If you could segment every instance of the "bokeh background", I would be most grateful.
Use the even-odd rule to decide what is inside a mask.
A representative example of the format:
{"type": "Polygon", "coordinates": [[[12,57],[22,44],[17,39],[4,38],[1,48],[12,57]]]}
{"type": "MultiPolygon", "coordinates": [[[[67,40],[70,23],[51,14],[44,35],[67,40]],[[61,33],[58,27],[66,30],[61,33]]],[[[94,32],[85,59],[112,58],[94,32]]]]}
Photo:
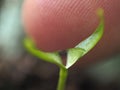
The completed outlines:
{"type": "MultiPolygon", "coordinates": [[[[42,61],[31,55],[26,51],[23,45],[23,40],[25,36],[24,29],[22,24],[21,13],[22,5],[24,0],[0,0],[0,90],[55,90],[57,84],[58,76],[59,69],[55,65],[42,61]]],[[[75,66],[69,70],[69,74],[67,82],[66,90],[120,90],[120,54],[118,53],[119,54],[110,57],[103,60],[98,61],[95,63],[88,64],[84,66],[85,65],[79,66],[75,66]]]]}

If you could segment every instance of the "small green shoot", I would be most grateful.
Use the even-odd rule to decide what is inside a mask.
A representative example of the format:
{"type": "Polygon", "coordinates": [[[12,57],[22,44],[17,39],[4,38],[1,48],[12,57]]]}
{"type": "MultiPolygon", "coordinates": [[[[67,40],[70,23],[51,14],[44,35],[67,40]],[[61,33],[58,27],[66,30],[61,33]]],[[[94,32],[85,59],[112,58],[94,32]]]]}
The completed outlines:
{"type": "Polygon", "coordinates": [[[25,38],[24,41],[24,45],[27,50],[33,55],[45,61],[55,64],[60,67],[59,79],[58,83],[57,90],[64,90],[67,76],[68,72],[68,68],[70,68],[74,64],[82,57],[90,51],[98,42],[101,38],[103,34],[104,28],[104,13],[103,8],[102,10],[101,8],[97,10],[97,15],[98,15],[100,19],[100,23],[94,33],[86,39],[81,42],[76,46],[73,48],[68,49],[67,52],[67,57],[66,64],[65,66],[62,62],[61,56],[60,58],[59,52],[53,52],[55,53],[49,52],[44,52],[40,50],[38,50],[35,46],[33,41],[29,38],[25,38]]]}

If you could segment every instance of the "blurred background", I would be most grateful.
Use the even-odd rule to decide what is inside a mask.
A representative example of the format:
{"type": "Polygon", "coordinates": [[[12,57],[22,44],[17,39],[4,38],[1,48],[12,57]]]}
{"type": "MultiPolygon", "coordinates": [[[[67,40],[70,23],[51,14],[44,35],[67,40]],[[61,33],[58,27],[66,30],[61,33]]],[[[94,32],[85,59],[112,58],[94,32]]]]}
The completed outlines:
{"type": "MultiPolygon", "coordinates": [[[[58,76],[59,69],[55,65],[42,61],[31,55],[26,51],[23,45],[23,38],[25,37],[24,30],[22,23],[21,14],[21,10],[23,2],[23,0],[0,0],[0,90],[55,90],[57,84],[58,76]]],[[[75,66],[69,70],[69,74],[67,82],[66,90],[120,90],[120,53],[116,55],[105,59],[100,61],[93,64],[85,65],[80,66],[82,67],[75,66]]]]}

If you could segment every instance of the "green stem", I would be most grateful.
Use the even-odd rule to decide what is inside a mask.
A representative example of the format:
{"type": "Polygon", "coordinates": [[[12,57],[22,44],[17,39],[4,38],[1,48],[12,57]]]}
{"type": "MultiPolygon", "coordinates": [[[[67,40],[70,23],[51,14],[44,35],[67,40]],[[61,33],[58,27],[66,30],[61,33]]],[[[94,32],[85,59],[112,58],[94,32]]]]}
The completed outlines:
{"type": "Polygon", "coordinates": [[[59,79],[58,83],[57,90],[64,90],[66,83],[67,76],[68,74],[68,70],[64,68],[60,68],[59,79]]]}

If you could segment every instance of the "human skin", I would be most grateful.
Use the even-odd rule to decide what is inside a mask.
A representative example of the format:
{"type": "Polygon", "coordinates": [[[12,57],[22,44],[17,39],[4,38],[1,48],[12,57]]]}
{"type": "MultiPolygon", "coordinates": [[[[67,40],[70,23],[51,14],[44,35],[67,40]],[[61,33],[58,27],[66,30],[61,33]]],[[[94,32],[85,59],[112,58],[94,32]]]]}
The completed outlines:
{"type": "Polygon", "coordinates": [[[65,49],[71,48],[75,46],[81,41],[88,37],[95,30],[98,25],[99,21],[99,19],[95,12],[99,8],[103,8],[105,13],[104,12],[105,18],[105,27],[104,34],[102,38],[95,48],[87,55],[82,59],[90,60],[94,60],[104,58],[115,54],[119,52],[120,52],[120,41],[119,43],[120,37],[120,10],[119,12],[120,6],[120,0],[25,0],[23,7],[23,21],[25,29],[26,34],[29,36],[33,39],[37,48],[44,51],[51,52],[62,50],[67,50],[65,49]]]}

